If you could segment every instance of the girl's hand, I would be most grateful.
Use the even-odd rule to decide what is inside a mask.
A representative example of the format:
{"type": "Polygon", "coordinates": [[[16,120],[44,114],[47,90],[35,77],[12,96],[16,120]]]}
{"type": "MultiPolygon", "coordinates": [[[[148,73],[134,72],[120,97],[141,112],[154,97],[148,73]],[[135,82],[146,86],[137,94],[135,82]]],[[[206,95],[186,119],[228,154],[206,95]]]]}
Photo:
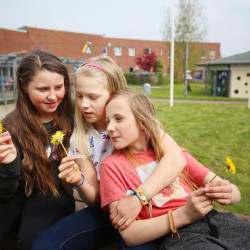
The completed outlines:
{"type": "Polygon", "coordinates": [[[209,212],[213,209],[212,200],[205,195],[205,190],[204,188],[193,191],[191,194],[190,194],[184,207],[183,206],[184,212],[184,214],[186,218],[186,222],[189,223],[191,223],[203,217],[209,212]]]}
{"type": "Polygon", "coordinates": [[[10,132],[5,132],[1,134],[0,135],[0,163],[9,163],[13,161],[17,156],[17,151],[15,147],[12,142],[11,135],[8,133],[10,132]]]}
{"type": "Polygon", "coordinates": [[[119,229],[120,231],[126,229],[136,218],[140,212],[142,207],[142,205],[139,199],[134,195],[130,195],[118,201],[116,206],[111,209],[110,214],[110,219],[115,229],[119,229]]]}
{"type": "Polygon", "coordinates": [[[82,183],[82,178],[83,178],[80,171],[79,170],[79,168],[75,161],[77,157],[73,156],[68,156],[64,158],[63,157],[61,164],[58,168],[60,172],[61,173],[57,176],[62,179],[71,184],[77,185],[81,185],[79,184],[82,183]],[[74,168],[74,167],[78,170],[77,173],[74,168]]]}
{"type": "Polygon", "coordinates": [[[232,196],[233,188],[231,183],[227,180],[219,179],[221,180],[215,180],[211,183],[206,184],[205,187],[205,192],[206,196],[210,198],[214,201],[222,205],[228,205],[232,203],[232,196]]]}

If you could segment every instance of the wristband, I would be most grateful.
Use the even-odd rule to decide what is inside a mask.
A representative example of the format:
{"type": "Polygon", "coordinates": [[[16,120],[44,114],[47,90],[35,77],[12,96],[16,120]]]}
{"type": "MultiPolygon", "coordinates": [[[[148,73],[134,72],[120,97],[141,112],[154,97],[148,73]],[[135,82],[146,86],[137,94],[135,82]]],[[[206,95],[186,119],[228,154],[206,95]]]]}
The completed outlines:
{"type": "Polygon", "coordinates": [[[71,185],[72,187],[77,188],[78,188],[84,185],[85,179],[85,177],[83,173],[81,172],[80,172],[83,178],[82,183],[78,185],[72,184],[71,185]]]}
{"type": "Polygon", "coordinates": [[[139,186],[135,191],[135,192],[139,197],[142,204],[142,205],[146,205],[150,202],[149,201],[143,191],[139,186]]]}
{"type": "Polygon", "coordinates": [[[136,192],[132,190],[127,190],[127,195],[136,195],[136,196],[140,201],[140,198],[136,192]]]}
{"type": "Polygon", "coordinates": [[[151,199],[148,192],[147,191],[143,185],[140,185],[135,191],[138,196],[139,197],[142,204],[143,205],[147,205],[148,203],[149,207],[149,212],[151,219],[152,217],[152,204],[151,199]]]}

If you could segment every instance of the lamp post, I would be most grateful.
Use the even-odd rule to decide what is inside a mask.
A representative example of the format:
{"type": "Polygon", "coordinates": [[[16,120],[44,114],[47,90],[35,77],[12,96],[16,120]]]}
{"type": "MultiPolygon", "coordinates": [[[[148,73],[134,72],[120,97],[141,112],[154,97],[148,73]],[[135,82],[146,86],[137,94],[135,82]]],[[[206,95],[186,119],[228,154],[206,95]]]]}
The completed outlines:
{"type": "Polygon", "coordinates": [[[172,0],[172,19],[171,36],[171,63],[170,80],[170,107],[173,107],[173,96],[174,80],[174,41],[175,37],[174,26],[175,8],[175,0],[172,0]]]}
{"type": "Polygon", "coordinates": [[[188,88],[188,48],[189,34],[188,36],[189,32],[186,32],[186,57],[185,72],[185,96],[187,96],[188,88]]]}

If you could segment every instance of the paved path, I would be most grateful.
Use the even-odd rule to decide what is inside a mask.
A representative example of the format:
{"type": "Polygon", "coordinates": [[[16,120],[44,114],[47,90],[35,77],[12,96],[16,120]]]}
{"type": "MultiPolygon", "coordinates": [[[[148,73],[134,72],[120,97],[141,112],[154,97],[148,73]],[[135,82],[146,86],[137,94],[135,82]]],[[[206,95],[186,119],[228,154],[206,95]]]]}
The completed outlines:
{"type": "MultiPolygon", "coordinates": [[[[246,101],[218,101],[210,100],[212,101],[208,100],[188,100],[178,99],[174,99],[173,102],[182,103],[198,103],[215,104],[241,104],[246,105],[249,103],[246,101]]],[[[168,102],[171,100],[167,99],[155,98],[151,98],[149,99],[153,102],[168,102]]]]}

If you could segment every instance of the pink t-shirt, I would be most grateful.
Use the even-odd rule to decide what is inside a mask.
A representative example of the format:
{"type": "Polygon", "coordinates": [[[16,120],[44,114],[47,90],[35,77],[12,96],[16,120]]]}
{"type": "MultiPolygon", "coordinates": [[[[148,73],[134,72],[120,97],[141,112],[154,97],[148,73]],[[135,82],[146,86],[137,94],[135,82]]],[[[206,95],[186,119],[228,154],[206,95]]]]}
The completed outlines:
{"type": "MultiPolygon", "coordinates": [[[[111,202],[119,200],[127,196],[127,190],[134,190],[143,183],[144,183],[154,170],[158,163],[154,151],[151,149],[146,151],[134,154],[144,163],[144,165],[137,167],[130,163],[123,154],[117,153],[108,157],[102,162],[100,170],[100,181],[101,205],[103,209],[108,210],[108,206],[111,202]]],[[[166,187],[157,194],[151,198],[152,204],[152,217],[156,217],[167,213],[170,209],[174,210],[185,205],[188,196],[192,191],[187,182],[179,175],[170,185],[166,187]]],[[[191,180],[199,187],[210,170],[205,167],[189,154],[186,152],[182,152],[187,160],[187,164],[184,170],[191,180]]],[[[142,210],[136,219],[145,219],[150,218],[149,209],[148,205],[142,207],[142,210]]]]}

